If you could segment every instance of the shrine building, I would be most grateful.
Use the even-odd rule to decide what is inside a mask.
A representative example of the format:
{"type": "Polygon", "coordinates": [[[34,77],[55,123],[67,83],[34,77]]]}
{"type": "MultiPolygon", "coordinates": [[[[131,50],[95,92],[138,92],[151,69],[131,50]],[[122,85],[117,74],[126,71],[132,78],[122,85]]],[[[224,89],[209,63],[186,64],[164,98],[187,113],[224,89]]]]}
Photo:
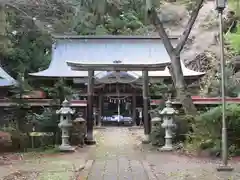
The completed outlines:
{"type": "MultiPolygon", "coordinates": [[[[170,63],[170,59],[160,38],[156,37],[130,36],[53,36],[52,55],[52,59],[48,69],[41,71],[29,75],[45,80],[53,81],[59,78],[64,78],[74,89],[78,91],[73,97],[80,100],[87,99],[88,112],[87,122],[95,110],[99,113],[99,117],[112,115],[118,113],[131,115],[133,119],[137,116],[135,109],[139,109],[140,112],[147,114],[148,108],[147,106],[149,98],[149,88],[150,84],[158,83],[162,82],[167,83],[171,83],[171,76],[167,67],[170,63]]],[[[198,72],[188,69],[182,62],[181,65],[185,79],[188,84],[198,80],[205,72],[198,72]]],[[[177,44],[178,37],[171,37],[172,44],[177,44]]]]}

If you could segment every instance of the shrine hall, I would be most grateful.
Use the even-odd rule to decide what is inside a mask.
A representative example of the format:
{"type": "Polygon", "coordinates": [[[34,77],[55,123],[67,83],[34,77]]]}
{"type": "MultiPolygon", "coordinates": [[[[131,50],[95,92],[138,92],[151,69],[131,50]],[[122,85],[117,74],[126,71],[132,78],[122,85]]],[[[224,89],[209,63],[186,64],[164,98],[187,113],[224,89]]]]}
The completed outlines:
{"type": "MultiPolygon", "coordinates": [[[[170,63],[170,59],[160,38],[158,37],[132,36],[76,36],[54,35],[53,38],[51,63],[47,69],[42,71],[29,74],[32,76],[47,79],[65,78],[68,83],[77,91],[72,98],[79,99],[87,99],[87,126],[90,137],[91,135],[93,123],[93,113],[98,112],[100,118],[104,116],[110,116],[116,114],[127,114],[136,120],[136,109],[144,115],[145,129],[145,134],[149,134],[149,121],[147,118],[149,107],[149,85],[157,83],[171,83],[171,76],[167,67],[170,63]]],[[[186,82],[191,83],[198,80],[205,72],[197,72],[189,69],[181,62],[182,69],[186,82]]],[[[171,37],[172,45],[177,43],[178,37],[171,37]]]]}

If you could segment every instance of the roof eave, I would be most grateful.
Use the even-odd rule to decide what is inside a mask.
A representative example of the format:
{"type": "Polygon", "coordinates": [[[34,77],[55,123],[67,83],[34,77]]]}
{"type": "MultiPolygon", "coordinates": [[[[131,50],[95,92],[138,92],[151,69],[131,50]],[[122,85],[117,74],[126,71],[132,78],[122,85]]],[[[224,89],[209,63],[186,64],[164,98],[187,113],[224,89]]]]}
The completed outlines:
{"type": "Polygon", "coordinates": [[[30,76],[44,78],[85,78],[89,76],[74,76],[72,75],[68,76],[66,75],[67,76],[62,75],[64,76],[58,75],[47,75],[35,73],[29,73],[30,76]]]}
{"type": "MultiPolygon", "coordinates": [[[[79,35],[66,35],[52,34],[52,38],[55,39],[150,39],[155,40],[153,39],[160,40],[161,40],[161,37],[157,36],[130,36],[114,35],[105,35],[101,36],[97,35],[98,36],[94,35],[81,36],[79,35]]],[[[168,38],[173,39],[179,39],[179,36],[171,36],[168,38]]]]}

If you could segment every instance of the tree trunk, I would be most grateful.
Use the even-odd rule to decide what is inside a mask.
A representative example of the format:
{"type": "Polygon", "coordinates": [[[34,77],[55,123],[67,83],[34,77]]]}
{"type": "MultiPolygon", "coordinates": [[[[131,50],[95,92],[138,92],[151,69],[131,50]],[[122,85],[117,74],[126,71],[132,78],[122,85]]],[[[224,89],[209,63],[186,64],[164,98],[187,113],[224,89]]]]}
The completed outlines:
{"type": "Polygon", "coordinates": [[[197,110],[188,91],[187,86],[185,82],[181,66],[180,59],[180,55],[178,55],[172,54],[170,58],[171,58],[171,64],[170,71],[173,81],[174,85],[176,89],[177,95],[178,100],[179,100],[183,107],[185,112],[188,114],[192,115],[196,115],[197,114],[197,110]]]}
{"type": "Polygon", "coordinates": [[[153,4],[151,0],[146,0],[146,8],[148,16],[155,27],[161,38],[165,48],[170,57],[171,61],[171,68],[170,72],[177,92],[177,96],[179,99],[186,113],[189,114],[193,115],[197,114],[197,110],[192,100],[190,95],[187,90],[187,87],[185,83],[181,65],[180,54],[187,40],[201,8],[203,4],[204,0],[196,0],[196,6],[194,10],[192,12],[190,18],[182,35],[179,40],[178,44],[174,47],[173,46],[169,37],[165,30],[165,29],[156,9],[153,6],[153,4]]]}
{"type": "Polygon", "coordinates": [[[2,53],[2,55],[6,53],[7,51],[8,44],[8,40],[6,36],[6,31],[7,27],[6,16],[5,8],[4,4],[1,4],[0,2],[0,56],[2,53]]]}

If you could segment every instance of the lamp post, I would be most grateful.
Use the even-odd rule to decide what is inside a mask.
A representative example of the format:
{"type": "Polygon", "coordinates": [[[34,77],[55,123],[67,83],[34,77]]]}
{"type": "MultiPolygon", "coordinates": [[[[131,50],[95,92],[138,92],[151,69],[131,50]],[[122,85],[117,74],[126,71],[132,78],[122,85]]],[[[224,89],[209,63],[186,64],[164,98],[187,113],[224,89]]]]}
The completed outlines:
{"type": "Polygon", "coordinates": [[[232,171],[233,169],[232,167],[228,166],[228,154],[227,135],[227,131],[225,115],[226,114],[226,110],[225,91],[225,86],[226,88],[225,81],[225,64],[226,66],[224,55],[224,46],[223,27],[223,12],[226,6],[226,0],[216,0],[216,10],[218,11],[219,19],[219,27],[220,45],[220,55],[221,73],[221,88],[222,94],[221,92],[222,110],[222,165],[217,168],[218,171],[232,171]]]}

